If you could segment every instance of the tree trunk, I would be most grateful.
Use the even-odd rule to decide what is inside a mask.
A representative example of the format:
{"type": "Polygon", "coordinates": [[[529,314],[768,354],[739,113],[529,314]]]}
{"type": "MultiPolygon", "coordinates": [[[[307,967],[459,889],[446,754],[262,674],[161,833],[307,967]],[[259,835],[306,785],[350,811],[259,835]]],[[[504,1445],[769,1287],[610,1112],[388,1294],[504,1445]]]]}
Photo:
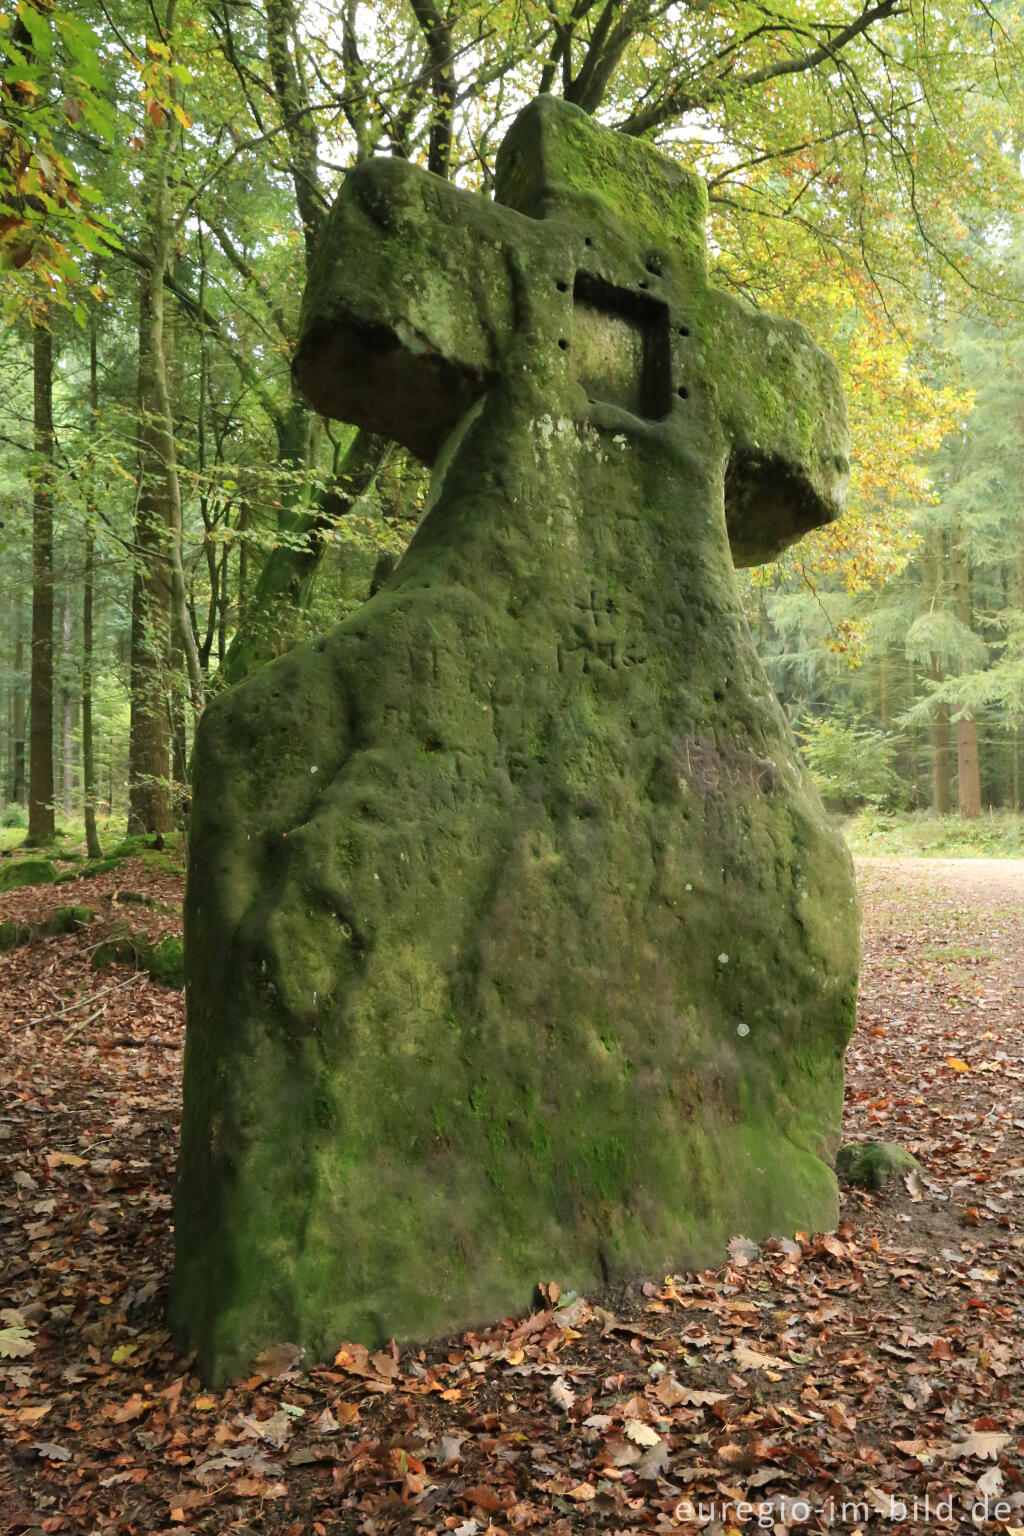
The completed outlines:
{"type": "Polygon", "coordinates": [[[248,540],[246,536],[250,522],[248,501],[241,501],[237,522],[237,532],[239,536],[238,589],[236,626],[239,630],[246,624],[249,592],[248,584],[249,570],[248,540]]]}
{"type": "Polygon", "coordinates": [[[172,631],[171,661],[172,665],[172,683],[169,696],[171,737],[171,777],[174,788],[174,802],[173,809],[176,824],[181,824],[187,798],[188,764],[185,683],[186,675],[184,649],[178,630],[178,625],[174,625],[172,631]]]}
{"type": "MultiPolygon", "coordinates": [[[[908,726],[904,737],[905,743],[904,751],[905,775],[910,786],[910,809],[915,810],[919,808],[922,802],[922,793],[920,784],[919,737],[918,727],[916,721],[908,726]]],[[[908,658],[905,684],[908,697],[911,703],[915,700],[917,692],[917,668],[913,658],[908,658]]]]}
{"type": "MultiPolygon", "coordinates": [[[[82,663],[81,686],[83,807],[87,852],[89,857],[94,859],[103,856],[96,821],[96,777],[92,712],[94,577],[95,563],[95,541],[94,532],[95,506],[91,482],[85,534],[82,615],[82,663]]],[[[90,339],[90,413],[93,432],[97,431],[99,406],[98,389],[97,320],[94,309],[91,316],[90,339]]]]}
{"type": "MultiPolygon", "coordinates": [[[[977,819],[981,813],[981,791],[977,728],[973,710],[964,710],[957,722],[958,806],[960,815],[967,819],[977,819]]],[[[959,621],[967,629],[972,628],[972,615],[969,571],[965,552],[959,538],[954,536],[950,542],[950,559],[955,611],[959,621]]]]}
{"type": "MultiPolygon", "coordinates": [[[[932,777],[932,803],[934,813],[939,816],[950,815],[952,804],[951,787],[952,783],[951,762],[950,713],[948,705],[943,702],[935,705],[930,722],[932,777]]],[[[944,552],[944,541],[941,531],[928,530],[923,561],[926,587],[933,604],[937,603],[939,596],[942,557],[944,552]]],[[[937,684],[944,681],[945,675],[938,655],[933,652],[929,658],[929,679],[937,684]]]]}
{"type": "Polygon", "coordinates": [[[91,521],[87,524],[84,560],[82,626],[82,640],[83,652],[81,696],[84,815],[87,852],[90,859],[103,856],[96,821],[96,778],[92,713],[94,560],[94,535],[91,521]]]}
{"type": "Polygon", "coordinates": [[[135,555],[132,597],[129,758],[129,834],[171,831],[168,691],[170,590],[166,546],[169,535],[169,516],[166,500],[167,484],[154,436],[152,412],[153,334],[151,283],[144,276],[140,300],[139,367],[139,484],[134,533],[135,555]]]}
{"type": "MultiPolygon", "coordinates": [[[[1018,814],[1023,810],[1021,790],[1021,754],[1023,741],[1019,715],[1014,727],[1013,738],[1013,808],[1018,814]]],[[[1020,552],[1016,560],[1016,605],[1019,612],[1024,614],[1024,552],[1020,552]]]]}
{"type": "Polygon", "coordinates": [[[62,609],[62,656],[60,693],[62,734],[61,742],[62,778],[62,810],[65,820],[70,820],[74,810],[74,698],[72,690],[72,619],[70,586],[65,579],[62,609]]]}
{"type": "MultiPolygon", "coordinates": [[[[168,173],[175,119],[168,113],[160,127],[147,117],[146,158],[142,188],[143,233],[140,242],[148,258],[141,285],[139,352],[139,483],[135,535],[136,554],[132,614],[131,718],[129,768],[129,832],[168,832],[173,826],[169,747],[171,734],[168,687],[171,617],[176,621],[187,660],[194,708],[203,707],[203,681],[187,602],[181,556],[181,502],[164,346],[164,282],[171,246],[171,214],[168,173]]],[[[173,1],[168,7],[164,30],[169,36],[173,25],[173,1]]]]}
{"type": "Polygon", "coordinates": [[[24,619],[21,582],[15,584],[14,601],[14,661],[10,710],[12,751],[12,761],[10,787],[10,801],[23,806],[26,801],[26,698],[23,681],[24,667],[24,619]]]}
{"type": "Polygon", "coordinates": [[[980,766],[979,761],[976,722],[972,711],[957,721],[958,808],[960,815],[967,819],[977,819],[981,814],[980,766]]]}
{"type": "Polygon", "coordinates": [[[52,492],[53,429],[52,414],[52,334],[41,319],[33,326],[34,444],[35,456],[33,492],[33,585],[30,698],[30,753],[28,842],[37,846],[54,841],[53,686],[53,521],[52,492]]]}
{"type": "MultiPolygon", "coordinates": [[[[933,811],[938,816],[950,815],[952,807],[952,755],[949,705],[943,702],[936,706],[931,722],[930,731],[932,761],[933,811]]],[[[937,657],[932,653],[929,666],[929,676],[934,683],[941,683],[945,678],[945,673],[938,663],[937,657]]]]}

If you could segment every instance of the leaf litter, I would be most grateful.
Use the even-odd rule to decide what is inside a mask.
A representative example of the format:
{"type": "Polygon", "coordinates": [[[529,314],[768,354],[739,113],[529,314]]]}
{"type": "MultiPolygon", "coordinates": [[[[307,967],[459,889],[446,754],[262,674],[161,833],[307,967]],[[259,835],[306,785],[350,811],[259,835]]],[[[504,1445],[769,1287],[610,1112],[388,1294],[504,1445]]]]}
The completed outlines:
{"type": "MultiPolygon", "coordinates": [[[[247,1378],[216,1394],[205,1389],[166,1333],[162,1311],[170,1263],[171,1205],[183,1023],[181,998],[120,967],[116,990],[89,968],[89,931],[49,938],[0,956],[0,1025],[2,1029],[0,1407],[7,1447],[0,1469],[0,1530],[13,1536],[195,1532],[210,1536],[385,1536],[392,1532],[514,1533],[728,1531],[985,1529],[1024,1532],[1024,1235],[1018,1206],[1024,1169],[1024,863],[860,861],[866,924],[860,1019],[849,1055],[845,1139],[899,1141],[923,1168],[878,1194],[845,1188],[839,1230],[757,1242],[737,1233],[720,1270],[635,1281],[588,1297],[563,1296],[553,1280],[539,1286],[535,1311],[421,1347],[376,1350],[341,1340],[331,1363],[311,1365],[287,1339],[262,1351],[247,1378]],[[72,1001],[97,1016],[70,1042],[61,1009],[72,1001]]],[[[65,888],[7,893],[0,918],[35,922],[69,898],[65,888]]],[[[158,904],[163,933],[182,894],[173,877],[132,870],[132,887],[158,904]]],[[[90,902],[94,882],[80,881],[72,900],[90,902]]]]}

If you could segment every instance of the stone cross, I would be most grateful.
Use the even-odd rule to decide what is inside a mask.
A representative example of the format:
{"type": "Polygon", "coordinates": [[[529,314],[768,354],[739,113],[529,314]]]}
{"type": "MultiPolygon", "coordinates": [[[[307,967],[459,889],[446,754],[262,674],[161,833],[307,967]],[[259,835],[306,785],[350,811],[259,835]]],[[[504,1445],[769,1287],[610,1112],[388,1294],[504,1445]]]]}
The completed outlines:
{"type": "Polygon", "coordinates": [[[736,565],[762,564],[841,511],[849,473],[847,420],[836,370],[799,325],[768,315],[708,286],[705,248],[706,190],[699,177],[634,139],[609,133],[567,102],[548,96],[536,99],[517,119],[499,152],[493,205],[398,159],[369,161],[350,174],[327,227],[305,301],[294,376],[318,411],[395,439],[430,464],[475,401],[523,366],[550,383],[550,404],[603,428],[649,438],[682,453],[689,438],[717,428],[727,443],[725,502],[730,546],[736,565]]]}
{"type": "Polygon", "coordinates": [[[559,101],[539,99],[518,118],[500,152],[493,203],[400,160],[373,160],[350,173],[325,228],[305,299],[295,375],[320,410],[396,438],[434,466],[428,503],[407,552],[373,598],[327,636],[290,651],[212,701],[197,730],[185,924],[188,1022],[171,1319],[209,1379],[224,1380],[268,1344],[292,1343],[323,1360],[343,1343],[432,1337],[526,1307],[538,1278],[583,1290],[616,1276],[718,1262],[730,1237],[828,1228],[839,1209],[833,1166],[857,979],[856,907],[849,858],[809,783],[750,640],[732,564],[766,559],[838,511],[847,467],[846,421],[835,368],[800,327],[755,312],[707,283],[702,185],[690,173],[559,101]]]}

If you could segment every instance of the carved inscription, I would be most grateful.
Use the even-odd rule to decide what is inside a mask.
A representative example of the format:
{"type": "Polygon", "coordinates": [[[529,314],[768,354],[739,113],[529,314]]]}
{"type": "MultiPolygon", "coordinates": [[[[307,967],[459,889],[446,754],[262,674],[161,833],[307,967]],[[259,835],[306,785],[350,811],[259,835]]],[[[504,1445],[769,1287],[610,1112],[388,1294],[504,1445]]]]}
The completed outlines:
{"type": "Polygon", "coordinates": [[[592,672],[595,662],[614,669],[636,665],[646,660],[646,648],[642,640],[631,636],[616,603],[607,592],[597,585],[592,585],[586,596],[574,601],[576,615],[572,627],[572,638],[558,646],[559,671],[574,669],[587,673],[592,672]]]}

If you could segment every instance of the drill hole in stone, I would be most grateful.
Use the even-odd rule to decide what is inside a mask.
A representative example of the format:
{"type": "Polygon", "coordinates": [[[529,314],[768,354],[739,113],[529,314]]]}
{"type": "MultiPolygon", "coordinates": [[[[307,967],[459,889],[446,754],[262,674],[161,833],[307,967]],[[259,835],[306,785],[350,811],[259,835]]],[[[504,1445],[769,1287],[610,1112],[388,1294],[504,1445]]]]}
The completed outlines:
{"type": "Polygon", "coordinates": [[[556,287],[558,291],[563,293],[568,291],[568,283],[561,280],[556,280],[556,287]]]}
{"type": "Polygon", "coordinates": [[[677,333],[680,337],[688,337],[690,333],[688,326],[679,326],[677,333]]]}
{"type": "Polygon", "coordinates": [[[564,351],[568,350],[569,346],[569,341],[565,338],[560,338],[558,342],[559,348],[564,351]]]}
{"type": "Polygon", "coordinates": [[[688,389],[684,386],[679,386],[677,390],[677,395],[682,399],[688,399],[689,395],[688,389]]]}
{"type": "Polygon", "coordinates": [[[656,276],[662,276],[664,269],[664,264],[661,258],[653,255],[646,263],[646,270],[656,276]]]}
{"type": "Polygon", "coordinates": [[[658,421],[668,415],[671,399],[669,328],[667,306],[645,293],[621,288],[591,274],[578,271],[574,285],[574,321],[571,349],[575,374],[590,400],[620,407],[635,415],[658,421]]]}

